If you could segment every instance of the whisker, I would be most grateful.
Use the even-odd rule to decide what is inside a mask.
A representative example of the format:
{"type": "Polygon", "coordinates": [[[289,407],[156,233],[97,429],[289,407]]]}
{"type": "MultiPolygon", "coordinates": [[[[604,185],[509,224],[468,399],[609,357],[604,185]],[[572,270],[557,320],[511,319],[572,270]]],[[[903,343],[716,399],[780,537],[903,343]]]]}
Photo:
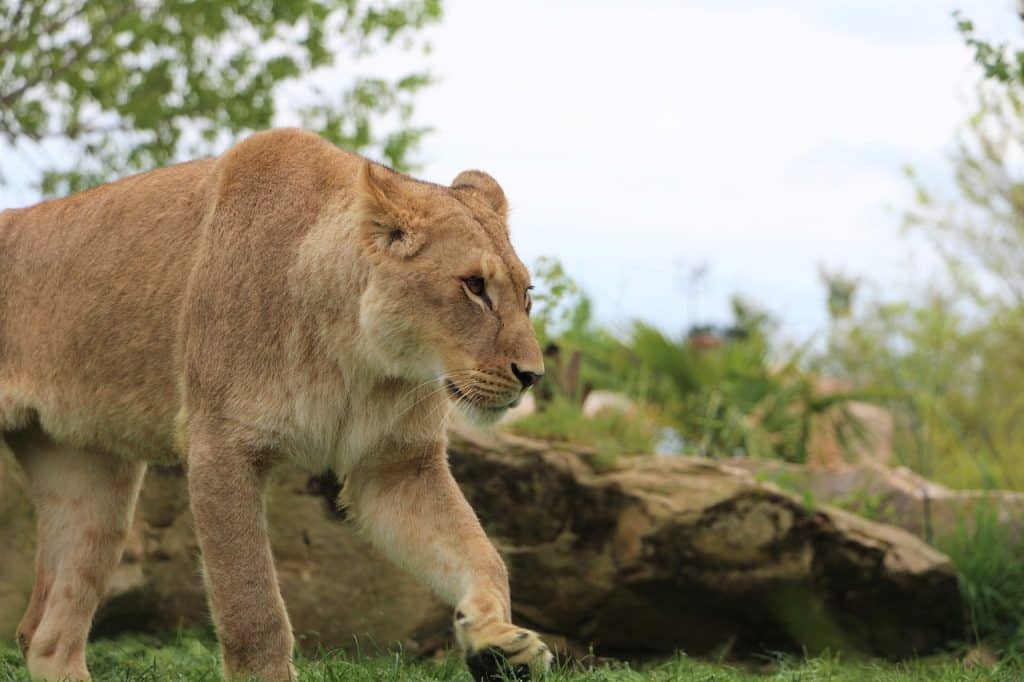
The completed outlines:
{"type": "Polygon", "coordinates": [[[449,392],[449,382],[454,386],[456,394],[453,400],[440,400],[425,414],[432,419],[437,413],[450,407],[476,412],[487,409],[484,405],[504,398],[509,387],[506,382],[500,382],[501,377],[496,371],[473,368],[461,368],[449,371],[415,385],[406,392],[401,399],[402,405],[394,419],[401,419],[418,406],[435,398],[440,394],[449,392]]]}
{"type": "MultiPolygon", "coordinates": [[[[473,370],[457,370],[454,372],[450,372],[446,374],[427,382],[423,382],[409,391],[406,395],[412,398],[414,393],[423,387],[436,382],[441,382],[439,385],[435,386],[428,392],[401,409],[395,419],[400,419],[417,406],[437,395],[439,393],[445,392],[447,388],[444,382],[449,380],[458,387],[460,386],[458,379],[461,376],[472,376],[473,370]]],[[[471,378],[468,382],[464,383],[459,389],[460,393],[464,390],[469,390],[479,381],[471,378]]]]}
{"type": "Polygon", "coordinates": [[[446,387],[442,384],[441,386],[438,386],[426,394],[403,409],[401,411],[395,418],[396,420],[405,416],[406,414],[417,406],[439,394],[447,391],[446,387]]]}
{"type": "Polygon", "coordinates": [[[407,397],[412,398],[414,394],[424,387],[432,385],[436,382],[440,382],[451,376],[456,376],[474,371],[470,369],[466,369],[464,370],[455,370],[451,372],[441,374],[436,377],[425,381],[408,390],[403,398],[407,397]]]}

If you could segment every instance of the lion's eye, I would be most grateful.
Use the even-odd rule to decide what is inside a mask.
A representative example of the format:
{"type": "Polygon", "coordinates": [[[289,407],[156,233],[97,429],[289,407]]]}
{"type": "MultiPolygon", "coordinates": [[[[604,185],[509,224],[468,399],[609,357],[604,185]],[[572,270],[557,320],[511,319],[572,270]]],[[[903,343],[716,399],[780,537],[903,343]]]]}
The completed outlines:
{"type": "Polygon", "coordinates": [[[477,296],[483,297],[486,290],[485,283],[482,277],[467,277],[464,282],[468,290],[473,294],[477,296]]]}

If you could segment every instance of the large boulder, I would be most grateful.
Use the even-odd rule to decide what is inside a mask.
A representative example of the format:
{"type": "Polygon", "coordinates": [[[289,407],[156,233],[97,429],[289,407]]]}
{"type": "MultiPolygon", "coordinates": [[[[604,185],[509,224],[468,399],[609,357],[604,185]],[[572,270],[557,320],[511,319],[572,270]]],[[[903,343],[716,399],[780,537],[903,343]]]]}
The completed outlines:
{"type": "Polygon", "coordinates": [[[490,534],[508,560],[513,581],[514,609],[524,622],[595,644],[599,651],[664,653],[677,648],[700,654],[724,645],[732,651],[852,648],[892,658],[925,652],[963,634],[963,611],[954,569],[946,557],[901,529],[873,523],[837,509],[805,507],[798,498],[758,481],[746,471],[701,459],[678,457],[623,457],[611,465],[605,458],[526,439],[462,434],[452,446],[452,469],[490,534]]]}
{"type": "MultiPolygon", "coordinates": [[[[657,655],[680,649],[693,653],[846,648],[892,657],[924,653],[963,633],[963,612],[954,571],[948,559],[906,532],[825,507],[807,509],[799,499],[735,467],[683,457],[625,457],[613,462],[583,450],[504,435],[460,431],[452,436],[451,469],[510,566],[516,619],[523,624],[593,646],[600,654],[657,655]]],[[[269,491],[268,510],[280,579],[298,639],[309,646],[434,648],[447,638],[449,611],[415,581],[394,568],[354,534],[331,504],[337,482],[284,470],[269,491]]],[[[150,469],[127,549],[97,621],[97,630],[164,629],[208,622],[183,475],[176,469],[150,469]]],[[[10,637],[29,593],[31,576],[31,519],[22,479],[9,467],[0,469],[0,541],[8,552],[0,566],[0,634],[10,637]]]]}

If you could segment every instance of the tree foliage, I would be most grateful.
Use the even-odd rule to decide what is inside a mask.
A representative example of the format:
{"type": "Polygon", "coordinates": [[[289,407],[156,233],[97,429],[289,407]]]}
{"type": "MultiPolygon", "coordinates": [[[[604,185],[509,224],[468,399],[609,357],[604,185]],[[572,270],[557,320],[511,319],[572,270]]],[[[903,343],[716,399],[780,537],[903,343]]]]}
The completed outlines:
{"type": "MultiPolygon", "coordinates": [[[[958,10],[953,13],[957,28],[964,40],[965,44],[973,50],[976,63],[983,69],[986,78],[1006,83],[1014,81],[1024,82],[1024,50],[1019,49],[1015,50],[1004,44],[995,44],[977,35],[976,28],[973,22],[958,10]]],[[[1024,1],[1019,6],[1019,15],[1024,21],[1024,1]]]]}
{"type": "Polygon", "coordinates": [[[245,132],[289,123],[316,130],[336,143],[358,150],[373,150],[398,167],[409,166],[410,153],[426,129],[412,125],[413,96],[431,80],[425,71],[390,77],[368,72],[365,58],[386,49],[426,49],[418,30],[440,18],[440,0],[67,0],[0,0],[0,138],[13,150],[31,156],[59,155],[65,160],[43,162],[40,188],[47,194],[71,192],[120,175],[214,152],[245,132]]]}

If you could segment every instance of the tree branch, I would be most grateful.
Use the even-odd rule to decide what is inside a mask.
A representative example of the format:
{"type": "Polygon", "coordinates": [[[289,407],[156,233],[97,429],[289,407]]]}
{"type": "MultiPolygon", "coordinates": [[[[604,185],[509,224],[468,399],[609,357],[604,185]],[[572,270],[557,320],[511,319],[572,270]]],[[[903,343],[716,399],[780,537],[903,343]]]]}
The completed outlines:
{"type": "MultiPolygon", "coordinates": [[[[59,31],[67,25],[68,23],[82,15],[88,6],[88,2],[83,2],[77,9],[73,9],[67,16],[54,18],[52,22],[33,32],[39,35],[50,35],[59,31]]],[[[10,25],[12,29],[13,35],[9,38],[0,44],[0,53],[9,52],[19,40],[19,33],[17,25],[20,20],[20,11],[26,3],[22,2],[18,7],[16,11],[15,16],[10,25]]]]}
{"type": "Polygon", "coordinates": [[[7,107],[12,106],[17,100],[22,95],[28,90],[44,81],[56,81],[71,68],[80,62],[90,48],[96,43],[107,37],[117,21],[128,13],[131,5],[127,2],[112,18],[108,18],[103,24],[96,28],[106,32],[91,35],[89,40],[79,43],[67,59],[60,65],[50,70],[48,74],[39,74],[37,78],[28,80],[22,85],[10,93],[0,95],[0,105],[7,107]]]}

